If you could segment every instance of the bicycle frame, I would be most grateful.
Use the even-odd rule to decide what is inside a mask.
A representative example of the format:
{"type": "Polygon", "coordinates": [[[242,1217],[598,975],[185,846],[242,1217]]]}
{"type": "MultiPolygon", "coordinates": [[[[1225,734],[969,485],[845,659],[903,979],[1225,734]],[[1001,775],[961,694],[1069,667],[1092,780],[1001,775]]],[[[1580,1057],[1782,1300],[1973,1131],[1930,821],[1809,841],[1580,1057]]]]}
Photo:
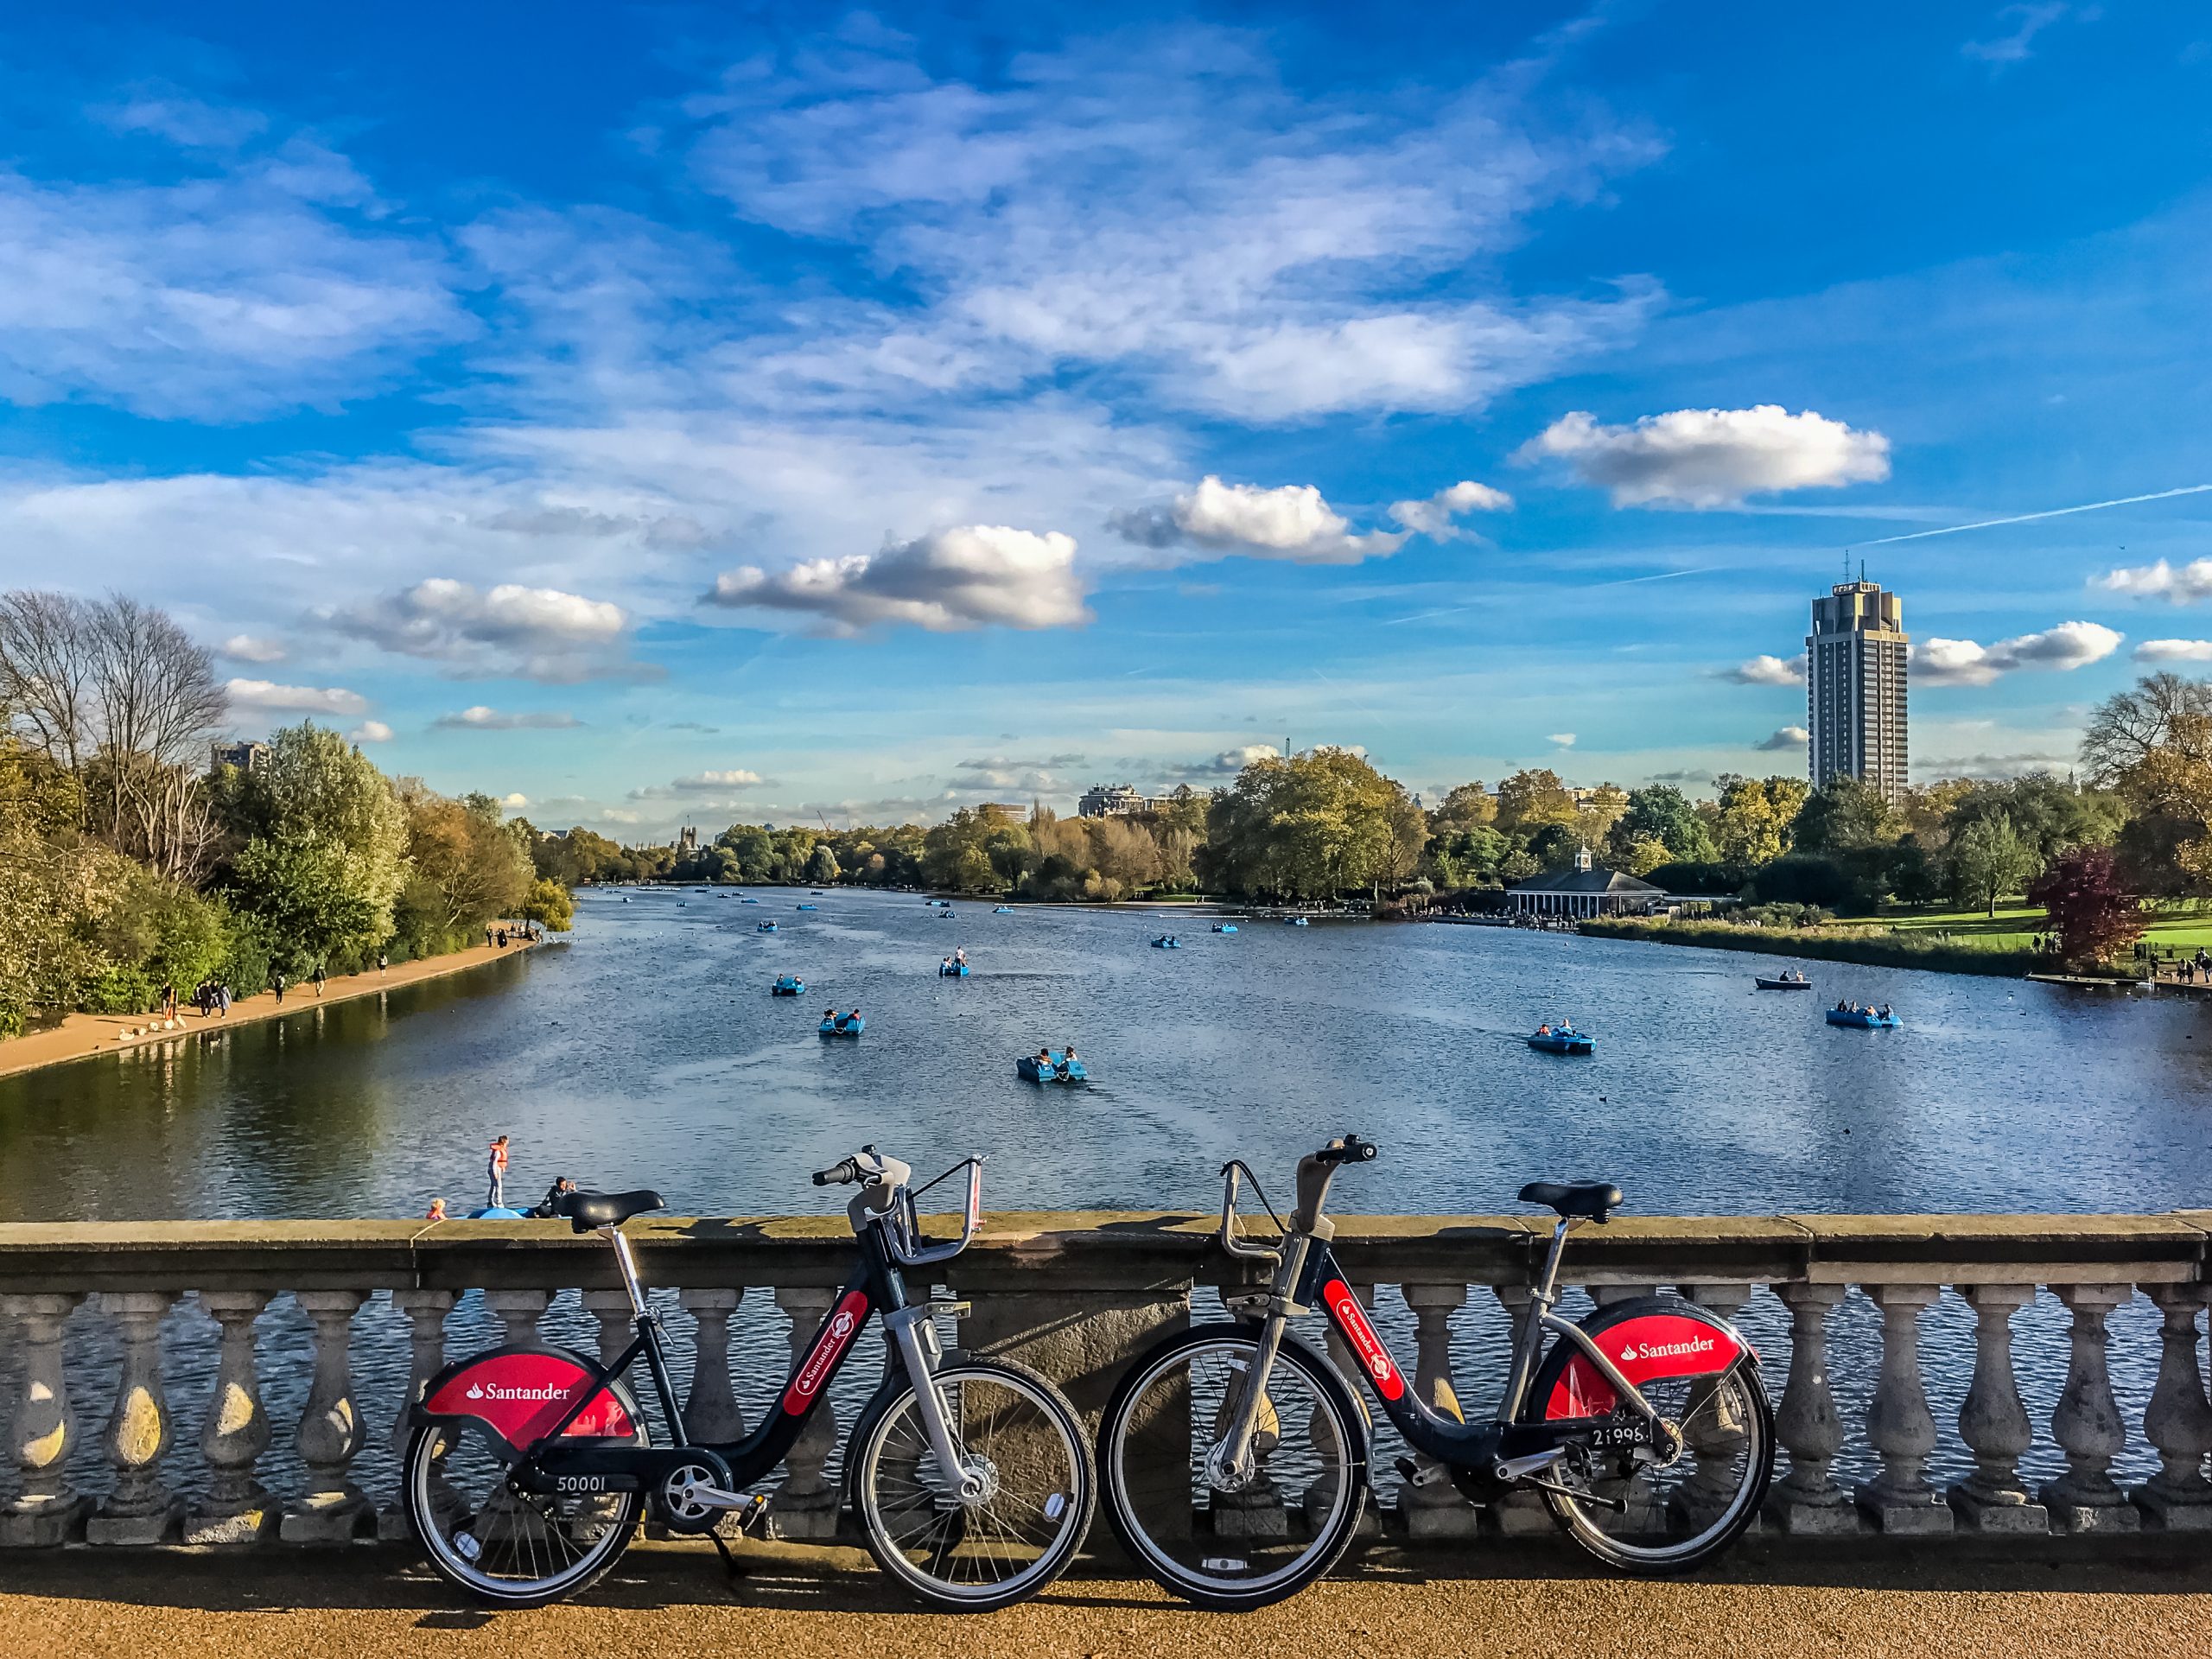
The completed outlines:
{"type": "Polygon", "coordinates": [[[522,1453],[511,1478],[525,1490],[576,1493],[647,1489],[705,1455],[730,1478],[722,1497],[756,1482],[782,1463],[822,1402],[871,1316],[881,1313],[893,1349],[917,1395],[917,1417],[941,1469],[957,1472],[959,1496],[967,1497],[976,1478],[966,1469],[950,1414],[933,1378],[942,1357],[930,1302],[910,1303],[902,1268],[944,1260],[965,1248],[979,1221],[979,1160],[969,1159],[969,1193],[962,1237],[952,1244],[922,1247],[912,1193],[902,1184],[874,1198],[866,1191],[852,1203],[860,1258],[803,1354],[792,1365],[774,1409],[741,1440],[695,1443],[688,1437],[667,1362],[662,1327],[646,1300],[628,1240],[616,1225],[597,1230],[610,1239],[632,1312],[634,1336],[612,1361],[584,1361],[590,1379],[578,1387],[565,1412],[522,1453]],[[669,1446],[642,1447],[629,1440],[568,1433],[609,1385],[625,1377],[642,1357],[671,1437],[669,1446]]]}
{"type": "Polygon", "coordinates": [[[1234,1207],[1239,1163],[1226,1167],[1222,1241],[1231,1255],[1275,1261],[1259,1350],[1217,1447],[1223,1467],[1234,1471],[1247,1466],[1265,1389],[1291,1318],[1319,1305],[1357,1362],[1370,1389],[1407,1443],[1478,1486],[1504,1488],[1556,1465],[1570,1444],[1623,1444],[1620,1416],[1561,1418],[1531,1423],[1518,1422],[1548,1331],[1574,1344],[1638,1421],[1638,1444],[1658,1444],[1662,1420],[1644,1395],[1584,1329],[1554,1313],[1557,1276],[1571,1223],[1564,1217],[1557,1222],[1542,1272],[1532,1287],[1532,1310],[1519,1335],[1503,1402],[1494,1418],[1469,1423],[1441,1414],[1419,1396],[1362,1307],[1332,1253],[1333,1224],[1322,1211],[1328,1183],[1326,1166],[1310,1201],[1305,1195],[1278,1249],[1263,1250],[1236,1241],[1234,1207]]]}

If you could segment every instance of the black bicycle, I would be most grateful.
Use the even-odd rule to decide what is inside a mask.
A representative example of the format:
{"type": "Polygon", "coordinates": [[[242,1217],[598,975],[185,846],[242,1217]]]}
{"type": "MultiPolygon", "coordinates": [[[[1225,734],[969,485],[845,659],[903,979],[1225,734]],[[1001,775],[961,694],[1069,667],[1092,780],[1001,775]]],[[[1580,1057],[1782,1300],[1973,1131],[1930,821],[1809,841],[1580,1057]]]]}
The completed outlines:
{"type": "Polygon", "coordinates": [[[1237,1237],[1236,1193],[1252,1172],[1239,1160],[1225,1166],[1219,1240],[1230,1255],[1274,1265],[1263,1317],[1192,1328],[1155,1346],[1124,1378],[1105,1411],[1099,1441],[1106,1512],[1121,1542],[1165,1587],[1203,1606],[1253,1608],[1292,1594],[1336,1564],[1358,1526],[1369,1485],[1369,1418],[1327,1356],[1289,1332],[1290,1317],[1322,1306],[1396,1430],[1427,1462],[1399,1459],[1398,1471],[1416,1486],[1446,1479],[1478,1504],[1523,1490],[1540,1491],[1559,1524],[1585,1548],[1617,1568],[1643,1573],[1688,1570],[1726,1548],[1757,1515],[1772,1472],[1773,1418],[1753,1350],[1724,1319],[1672,1296],[1608,1304],[1577,1324],[1554,1313],[1560,1256],[1575,1219],[1604,1224],[1623,1198],[1612,1185],[1531,1183],[1519,1198],[1552,1208],[1559,1217],[1497,1418],[1469,1424],[1438,1412],[1410,1387],[1335,1262],[1325,1199],[1336,1169],[1375,1157],[1376,1146],[1350,1135],[1300,1161],[1297,1205],[1277,1247],[1257,1247],[1237,1237]],[[1545,1332],[1558,1338],[1539,1361],[1545,1332]]]}
{"type": "Polygon", "coordinates": [[[816,1410],[871,1313],[881,1313],[896,1363],[860,1414],[846,1448],[845,1482],[861,1536],[880,1567],[919,1599],[943,1607],[983,1611],[1027,1598],[1055,1579],[1082,1546],[1093,1510],[1096,1466],[1075,1410],[1048,1379],[1020,1364],[942,1351],[931,1315],[945,1305],[908,1302],[901,1270],[946,1261],[967,1247],[980,1220],[981,1160],[969,1159],[918,1190],[907,1165],[868,1147],[812,1179],[861,1186],[848,1210],[861,1249],[853,1274],[765,1420],[740,1442],[702,1446],[686,1440],[658,1321],[649,1307],[621,1223],[664,1205],[657,1192],[575,1193],[564,1209],[577,1233],[596,1230],[611,1241],[634,1313],[634,1339],[605,1365],[567,1350],[531,1344],[499,1347],[453,1364],[431,1382],[416,1408],[402,1477],[407,1516],[435,1568],[483,1600],[510,1608],[543,1605],[588,1587],[621,1556],[647,1503],[671,1533],[709,1535],[733,1511],[749,1522],[766,1504],[742,1490],[779,1465],[816,1410]],[[923,1240],[915,1198],[964,1169],[969,1183],[961,1236],[936,1245],[923,1240]],[[642,1358],[671,1443],[658,1446],[626,1377],[642,1358]]]}

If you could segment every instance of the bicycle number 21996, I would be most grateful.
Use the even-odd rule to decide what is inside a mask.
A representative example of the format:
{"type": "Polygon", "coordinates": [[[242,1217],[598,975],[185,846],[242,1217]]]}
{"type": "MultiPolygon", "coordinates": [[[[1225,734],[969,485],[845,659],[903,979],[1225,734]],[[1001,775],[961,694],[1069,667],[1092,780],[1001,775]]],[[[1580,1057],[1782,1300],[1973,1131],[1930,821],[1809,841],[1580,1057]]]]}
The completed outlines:
{"type": "Polygon", "coordinates": [[[1593,1448],[1633,1446],[1643,1444],[1644,1435],[1639,1425],[1598,1427],[1591,1431],[1590,1444],[1593,1448]]]}

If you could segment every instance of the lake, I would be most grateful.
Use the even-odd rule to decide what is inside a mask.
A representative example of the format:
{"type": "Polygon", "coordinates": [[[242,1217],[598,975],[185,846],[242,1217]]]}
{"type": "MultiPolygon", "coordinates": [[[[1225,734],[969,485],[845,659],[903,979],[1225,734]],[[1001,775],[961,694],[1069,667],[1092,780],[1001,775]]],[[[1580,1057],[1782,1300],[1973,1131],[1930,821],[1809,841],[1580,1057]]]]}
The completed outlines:
{"type": "Polygon", "coordinates": [[[171,1048],[0,1079],[0,1219],[414,1216],[441,1194],[459,1211],[480,1200],[486,1141],[513,1135],[510,1196],[533,1202],[556,1173],[607,1186],[657,1185],[680,1213],[791,1213],[839,1208],[805,1176],[871,1141],[930,1173],[974,1149],[991,1152],[985,1198],[993,1208],[1211,1208],[1222,1160],[1243,1154],[1284,1192],[1294,1155],[1349,1128],[1380,1141],[1382,1158],[1338,1183],[1338,1208],[1382,1212],[1510,1212],[1521,1182],[1536,1177],[1614,1179],[1637,1212],[2162,1210],[2212,1200],[2212,1010],[2187,1000],[1812,963],[1813,995],[1755,992],[1751,977],[1780,959],[1483,927],[1325,923],[1300,929],[1254,918],[1220,936],[1199,916],[962,905],[941,920],[917,896],[834,891],[803,913],[804,893],[765,889],[753,906],[726,891],[583,892],[573,942],[470,974],[213,1033],[171,1048]],[[1040,1089],[1015,1078],[1017,1055],[1074,1040],[1096,1081],[1084,1089],[1040,1089]],[[1840,996],[1893,1004],[1904,1029],[1878,1033],[1827,1027],[1820,1014],[1840,996]],[[1536,1053],[1520,1036],[1563,1014],[1599,1038],[1588,1058],[1536,1053]],[[867,1014],[858,1041],[823,1042],[815,1026],[827,1004],[867,1014]],[[938,978],[936,963],[957,944],[969,952],[970,978],[938,978]],[[809,982],[805,998],[767,995],[783,971],[809,982]],[[1182,950],[1148,946],[1172,928],[1182,950]]]}

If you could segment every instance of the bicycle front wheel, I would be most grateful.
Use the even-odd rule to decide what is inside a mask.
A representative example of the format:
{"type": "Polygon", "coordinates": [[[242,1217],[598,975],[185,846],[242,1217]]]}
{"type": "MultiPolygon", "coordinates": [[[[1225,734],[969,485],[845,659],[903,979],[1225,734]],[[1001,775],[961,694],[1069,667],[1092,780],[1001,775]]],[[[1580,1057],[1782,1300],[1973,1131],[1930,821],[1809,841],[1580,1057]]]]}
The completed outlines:
{"type": "Polygon", "coordinates": [[[1172,1337],[1137,1363],[1108,1406],[1100,1434],[1102,1478],[1108,1518],[1121,1542],[1164,1587],[1204,1607],[1230,1611],[1258,1607],[1285,1598],[1326,1573],[1344,1554],[1361,1518],[1368,1487],[1365,1421],[1350,1391],[1326,1359],[1295,1338],[1284,1339],[1255,1417],[1252,1467],[1242,1475],[1220,1469],[1213,1452],[1242,1402],[1262,1344],[1256,1326],[1217,1324],[1172,1337]]]}
{"type": "Polygon", "coordinates": [[[911,1380],[880,1390],[855,1432],[850,1451],[852,1499],[866,1543],[882,1568],[918,1599],[961,1611],[987,1611],[1024,1599],[1052,1581],[1071,1560],[1087,1534],[1095,1503],[1095,1466],[1076,1411],[1049,1380],[1028,1368],[1008,1362],[954,1357],[934,1374],[963,1470],[946,1471],[929,1444],[911,1380]],[[961,1496],[961,1472],[980,1478],[980,1495],[961,1496]]]}

